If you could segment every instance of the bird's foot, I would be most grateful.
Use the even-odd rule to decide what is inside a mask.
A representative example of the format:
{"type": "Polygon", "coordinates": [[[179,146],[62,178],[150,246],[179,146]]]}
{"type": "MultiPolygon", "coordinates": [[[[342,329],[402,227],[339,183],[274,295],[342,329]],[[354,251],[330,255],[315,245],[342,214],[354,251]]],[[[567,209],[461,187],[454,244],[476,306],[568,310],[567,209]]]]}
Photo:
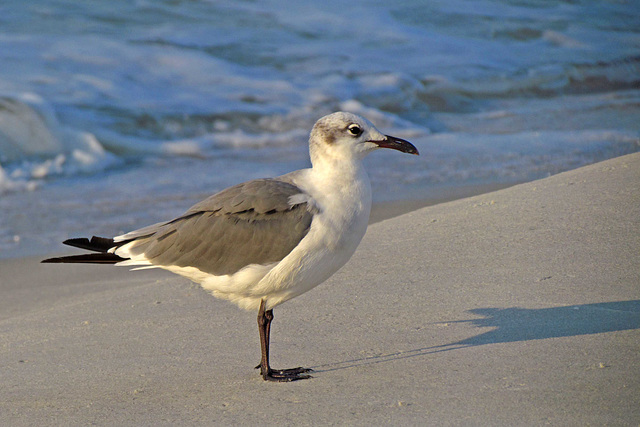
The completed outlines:
{"type": "Polygon", "coordinates": [[[300,367],[295,368],[287,369],[280,370],[268,368],[266,372],[261,369],[261,375],[265,381],[282,382],[288,382],[312,378],[312,376],[307,374],[314,371],[311,369],[300,367]]]}

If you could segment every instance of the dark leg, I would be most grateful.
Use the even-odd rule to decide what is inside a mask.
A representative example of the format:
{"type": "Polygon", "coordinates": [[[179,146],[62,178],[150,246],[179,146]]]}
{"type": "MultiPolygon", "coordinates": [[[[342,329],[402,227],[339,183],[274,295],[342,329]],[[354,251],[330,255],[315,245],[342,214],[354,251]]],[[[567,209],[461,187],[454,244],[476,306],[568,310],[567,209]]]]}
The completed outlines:
{"type": "Polygon", "coordinates": [[[265,310],[265,301],[262,299],[257,319],[261,345],[261,362],[259,366],[262,376],[265,381],[270,381],[285,382],[311,378],[312,376],[305,374],[313,370],[300,367],[291,369],[279,370],[271,369],[269,363],[270,326],[273,319],[273,314],[272,310],[265,310]]]}

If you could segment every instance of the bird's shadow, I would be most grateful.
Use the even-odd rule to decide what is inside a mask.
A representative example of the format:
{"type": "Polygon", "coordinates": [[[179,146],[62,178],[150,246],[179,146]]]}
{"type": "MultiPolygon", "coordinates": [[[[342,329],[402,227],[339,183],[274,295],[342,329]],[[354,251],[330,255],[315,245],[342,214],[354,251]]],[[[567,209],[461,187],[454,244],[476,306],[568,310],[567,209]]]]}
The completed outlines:
{"type": "Polygon", "coordinates": [[[640,329],[640,300],[622,301],[535,309],[513,308],[480,308],[467,311],[481,318],[440,322],[442,324],[466,323],[476,327],[493,328],[489,331],[458,341],[447,344],[385,354],[331,363],[314,367],[314,371],[321,372],[345,369],[357,366],[408,358],[481,345],[536,340],[549,338],[577,336],[636,329],[640,329]]]}

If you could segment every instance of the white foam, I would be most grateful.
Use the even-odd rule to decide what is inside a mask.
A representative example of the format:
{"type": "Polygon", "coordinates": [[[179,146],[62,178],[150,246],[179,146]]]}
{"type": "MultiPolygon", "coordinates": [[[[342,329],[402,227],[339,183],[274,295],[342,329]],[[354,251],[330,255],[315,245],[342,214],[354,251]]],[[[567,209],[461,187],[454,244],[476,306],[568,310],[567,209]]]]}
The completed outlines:
{"type": "Polygon", "coordinates": [[[0,167],[0,192],[35,189],[43,179],[53,175],[66,175],[99,171],[117,162],[116,157],[106,152],[102,146],[92,134],[79,131],[60,125],[51,107],[40,97],[32,93],[0,95],[0,162],[6,165],[4,169],[0,167]]]}

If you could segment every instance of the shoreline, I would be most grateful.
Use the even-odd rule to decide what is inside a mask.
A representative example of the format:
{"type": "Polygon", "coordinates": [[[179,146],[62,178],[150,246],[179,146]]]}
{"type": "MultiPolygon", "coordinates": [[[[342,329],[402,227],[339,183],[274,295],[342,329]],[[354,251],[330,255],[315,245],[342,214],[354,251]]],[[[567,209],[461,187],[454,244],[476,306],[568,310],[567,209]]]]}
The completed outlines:
{"type": "Polygon", "coordinates": [[[369,223],[370,225],[427,207],[489,193],[514,186],[522,182],[515,182],[513,183],[500,183],[469,185],[451,186],[440,189],[434,192],[432,197],[421,199],[405,199],[390,201],[385,201],[375,202],[372,207],[369,223]]]}
{"type": "MultiPolygon", "coordinates": [[[[504,184],[494,183],[492,184],[464,185],[443,187],[433,191],[432,196],[418,199],[402,199],[390,201],[381,201],[373,203],[370,216],[369,226],[379,222],[399,216],[426,207],[474,196],[488,193],[513,186],[519,183],[514,183],[504,184]]],[[[0,253],[0,267],[4,263],[19,259],[35,259],[68,254],[72,252],[73,250],[63,245],[60,240],[58,250],[43,252],[34,251],[32,247],[20,248],[14,252],[14,256],[3,257],[0,253]]],[[[65,238],[79,237],[70,235],[65,238]]]]}

